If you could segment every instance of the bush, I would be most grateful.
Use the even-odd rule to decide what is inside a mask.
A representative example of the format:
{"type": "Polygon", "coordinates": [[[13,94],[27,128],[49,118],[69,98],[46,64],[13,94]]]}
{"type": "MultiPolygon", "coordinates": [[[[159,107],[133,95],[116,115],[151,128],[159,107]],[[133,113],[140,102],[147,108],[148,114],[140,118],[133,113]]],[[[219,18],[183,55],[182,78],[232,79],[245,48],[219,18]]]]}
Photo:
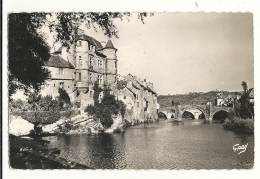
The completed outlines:
{"type": "Polygon", "coordinates": [[[104,127],[111,127],[111,126],[113,123],[112,115],[117,115],[120,113],[122,117],[124,117],[126,109],[126,108],[125,104],[121,101],[116,100],[114,95],[112,95],[108,93],[104,93],[104,96],[101,102],[101,103],[96,102],[94,106],[92,105],[88,106],[85,110],[89,115],[93,115],[94,119],[99,119],[101,123],[104,127]]]}
{"type": "Polygon", "coordinates": [[[24,119],[31,123],[36,124],[40,123],[45,125],[47,124],[51,124],[57,121],[62,117],[69,118],[76,116],[78,113],[77,111],[71,110],[69,111],[61,111],[63,112],[55,111],[35,111],[17,112],[11,112],[12,115],[20,116],[24,119]]]}
{"type": "Polygon", "coordinates": [[[59,99],[60,101],[64,101],[64,103],[71,104],[70,98],[66,90],[62,89],[63,88],[59,88],[58,93],[59,91],[59,99]]]}
{"type": "Polygon", "coordinates": [[[25,120],[26,120],[31,123],[35,124],[39,123],[44,124],[50,124],[55,122],[60,119],[61,115],[60,116],[60,112],[46,111],[28,111],[24,112],[13,112],[10,114],[20,116],[25,120]]]}
{"type": "Polygon", "coordinates": [[[70,118],[71,118],[79,114],[79,111],[71,110],[67,110],[69,111],[61,111],[60,113],[61,117],[70,118]]]}
{"type": "Polygon", "coordinates": [[[223,128],[227,130],[235,131],[236,132],[240,132],[253,133],[254,131],[254,119],[247,119],[233,118],[235,119],[228,120],[223,124],[223,128]]]}

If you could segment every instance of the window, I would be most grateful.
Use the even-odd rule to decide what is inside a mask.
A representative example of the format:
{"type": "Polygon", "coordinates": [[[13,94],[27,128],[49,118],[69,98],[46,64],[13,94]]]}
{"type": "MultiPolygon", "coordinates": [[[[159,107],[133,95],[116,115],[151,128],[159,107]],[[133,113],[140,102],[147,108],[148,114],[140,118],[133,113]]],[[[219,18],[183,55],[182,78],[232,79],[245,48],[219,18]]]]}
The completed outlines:
{"type": "Polygon", "coordinates": [[[137,107],[139,107],[139,102],[137,102],[137,107]]]}
{"type": "Polygon", "coordinates": [[[101,85],[102,83],[102,76],[100,75],[98,75],[98,84],[101,85]]]}
{"type": "Polygon", "coordinates": [[[136,95],[136,99],[138,99],[138,95],[136,95]]]}
{"type": "Polygon", "coordinates": [[[92,97],[92,91],[90,91],[90,97],[92,97]]]}
{"type": "Polygon", "coordinates": [[[89,73],[89,81],[92,82],[92,73],[89,73]]]}
{"type": "Polygon", "coordinates": [[[81,73],[77,73],[79,74],[79,80],[81,80],[81,73]]]}
{"type": "Polygon", "coordinates": [[[82,60],[80,55],[79,58],[79,66],[82,66],[82,60]]]}
{"type": "Polygon", "coordinates": [[[95,46],[89,45],[89,50],[93,52],[94,50],[95,52],[95,46]]]}
{"type": "Polygon", "coordinates": [[[59,74],[64,74],[64,69],[63,68],[59,68],[59,74]]]}
{"type": "Polygon", "coordinates": [[[100,60],[98,60],[98,68],[101,68],[102,70],[102,61],[100,60]]]}
{"type": "Polygon", "coordinates": [[[126,96],[124,96],[124,99],[126,99],[126,96]]]}
{"type": "Polygon", "coordinates": [[[115,62],[115,68],[117,68],[117,62],[115,62]]]}
{"type": "Polygon", "coordinates": [[[54,82],[54,86],[55,88],[55,84],[54,82]]]}
{"type": "Polygon", "coordinates": [[[60,87],[62,90],[64,86],[64,82],[60,82],[60,87]]]}
{"type": "Polygon", "coordinates": [[[79,39],[78,45],[81,46],[82,45],[80,40],[79,39]]]}
{"type": "Polygon", "coordinates": [[[93,61],[92,60],[93,56],[89,56],[89,61],[90,69],[93,70],[93,66],[92,63],[93,61]]]}

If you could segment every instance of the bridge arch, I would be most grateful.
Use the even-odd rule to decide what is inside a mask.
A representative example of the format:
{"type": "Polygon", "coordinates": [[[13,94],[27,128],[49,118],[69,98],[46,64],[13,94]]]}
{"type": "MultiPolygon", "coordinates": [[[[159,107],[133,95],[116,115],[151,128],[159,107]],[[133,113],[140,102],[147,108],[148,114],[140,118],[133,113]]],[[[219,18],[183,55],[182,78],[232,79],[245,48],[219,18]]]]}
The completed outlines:
{"type": "Polygon", "coordinates": [[[163,117],[167,119],[174,118],[175,118],[175,113],[170,110],[160,109],[158,111],[158,117],[160,117],[165,116],[163,117]]]}
{"type": "Polygon", "coordinates": [[[179,114],[180,119],[182,117],[184,112],[186,111],[190,112],[190,110],[194,110],[195,109],[201,111],[202,115],[203,113],[206,119],[206,114],[207,114],[205,110],[202,108],[198,106],[194,105],[189,105],[187,106],[182,106],[182,110],[181,108],[179,114]]]}
{"type": "Polygon", "coordinates": [[[160,118],[165,117],[163,118],[167,119],[167,113],[161,111],[159,112],[158,113],[158,118],[160,118]]]}
{"type": "Polygon", "coordinates": [[[210,119],[213,120],[214,120],[214,116],[217,117],[215,116],[221,112],[224,112],[225,114],[222,113],[222,115],[221,113],[219,117],[221,118],[218,120],[223,120],[229,116],[227,115],[231,112],[230,111],[229,109],[221,108],[223,109],[218,109],[211,114],[210,119]]]}
{"type": "Polygon", "coordinates": [[[190,117],[193,119],[195,119],[195,115],[190,111],[189,110],[185,110],[182,114],[181,118],[185,118],[190,117]]]}

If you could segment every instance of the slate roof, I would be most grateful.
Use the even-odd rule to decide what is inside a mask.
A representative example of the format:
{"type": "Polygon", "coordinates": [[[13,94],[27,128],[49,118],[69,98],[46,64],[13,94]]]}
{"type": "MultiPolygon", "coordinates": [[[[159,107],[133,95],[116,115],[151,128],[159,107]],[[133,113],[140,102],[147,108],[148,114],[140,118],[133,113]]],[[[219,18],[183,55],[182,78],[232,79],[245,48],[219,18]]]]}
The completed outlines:
{"type": "Polygon", "coordinates": [[[65,60],[59,56],[51,56],[50,60],[45,64],[45,66],[50,67],[65,68],[75,69],[74,68],[74,66],[70,63],[65,60]]]}
{"type": "Polygon", "coordinates": [[[113,45],[111,40],[108,40],[108,41],[105,47],[103,48],[110,48],[115,49],[115,47],[113,45]]]}
{"type": "Polygon", "coordinates": [[[91,37],[87,35],[83,34],[78,36],[78,40],[81,40],[79,39],[84,40],[85,40],[92,45],[96,46],[97,49],[102,49],[103,47],[101,43],[92,37],[91,37]]]}
{"type": "Polygon", "coordinates": [[[140,88],[139,88],[135,85],[132,83],[132,86],[136,89],[140,90],[140,88]]]}
{"type": "Polygon", "coordinates": [[[106,58],[106,55],[100,52],[96,51],[96,54],[99,56],[106,58]]]}

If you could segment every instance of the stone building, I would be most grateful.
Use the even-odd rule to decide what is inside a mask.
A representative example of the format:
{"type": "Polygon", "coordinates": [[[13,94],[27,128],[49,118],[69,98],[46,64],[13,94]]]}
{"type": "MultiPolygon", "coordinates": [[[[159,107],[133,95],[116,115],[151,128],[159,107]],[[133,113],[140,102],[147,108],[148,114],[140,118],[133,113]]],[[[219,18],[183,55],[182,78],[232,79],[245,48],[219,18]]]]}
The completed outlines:
{"type": "MultiPolygon", "coordinates": [[[[111,40],[110,40],[104,45],[92,37],[85,35],[83,31],[80,31],[75,45],[70,48],[63,46],[53,53],[51,59],[46,63],[45,67],[51,71],[51,76],[48,82],[48,86],[42,91],[42,95],[50,95],[54,98],[59,95],[57,90],[61,88],[65,89],[68,93],[72,102],[79,108],[83,110],[89,105],[94,103],[93,94],[94,96],[94,83],[97,82],[100,88],[108,87],[111,91],[110,92],[115,95],[117,99],[122,100],[127,106],[127,110],[128,114],[126,116],[129,121],[137,120],[142,121],[149,119],[157,119],[157,110],[158,106],[157,99],[157,95],[154,91],[153,84],[149,83],[144,80],[137,79],[137,77],[130,74],[126,76],[117,75],[117,58],[116,54],[117,50],[114,46],[111,40]]],[[[101,100],[103,96],[101,91],[99,98],[101,100]]]]}
{"type": "MultiPolygon", "coordinates": [[[[48,82],[48,86],[42,91],[43,95],[51,95],[54,99],[58,94],[58,88],[60,87],[64,89],[68,92],[72,102],[76,103],[77,105],[83,109],[90,104],[94,104],[93,95],[94,93],[93,88],[96,81],[101,88],[107,87],[111,89],[111,93],[116,94],[117,90],[117,58],[116,54],[117,50],[113,45],[112,41],[110,40],[103,46],[101,43],[92,37],[85,35],[82,30],[79,34],[75,45],[71,46],[69,52],[67,46],[63,46],[53,53],[51,59],[46,63],[45,67],[51,71],[51,76],[48,82]]],[[[100,99],[101,99],[103,94],[101,92],[100,99]]]]}
{"type": "Polygon", "coordinates": [[[157,101],[157,95],[155,91],[154,90],[153,84],[148,82],[146,82],[145,78],[143,81],[135,76],[134,76],[130,74],[126,76],[125,75],[124,79],[119,81],[118,84],[118,99],[123,101],[127,106],[127,112],[125,117],[129,122],[140,121],[144,122],[144,121],[152,119],[153,120],[158,118],[157,113],[158,104],[157,101]]]}

